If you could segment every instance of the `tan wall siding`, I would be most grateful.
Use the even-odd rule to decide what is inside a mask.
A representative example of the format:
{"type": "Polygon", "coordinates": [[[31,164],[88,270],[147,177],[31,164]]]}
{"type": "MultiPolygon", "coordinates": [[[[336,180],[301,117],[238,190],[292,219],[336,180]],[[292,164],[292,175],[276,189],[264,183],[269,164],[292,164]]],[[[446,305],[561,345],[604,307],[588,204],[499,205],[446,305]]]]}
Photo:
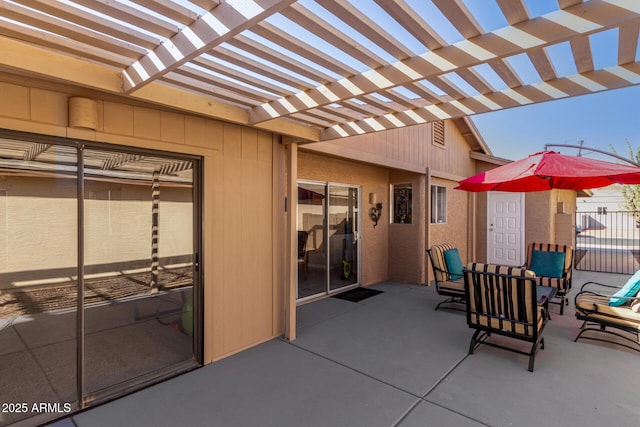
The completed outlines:
{"type": "Polygon", "coordinates": [[[205,318],[205,361],[209,362],[280,334],[283,313],[276,309],[282,306],[273,300],[275,294],[281,295],[282,280],[274,271],[274,182],[273,155],[279,150],[272,134],[228,124],[157,109],[98,100],[98,128],[94,130],[67,127],[67,101],[74,88],[69,88],[69,93],[45,90],[12,83],[0,82],[0,128],[113,143],[136,147],[149,148],[204,156],[204,215],[203,222],[205,318]]]}
{"type": "Polygon", "coordinates": [[[429,123],[352,137],[309,145],[305,149],[317,152],[374,163],[398,169],[421,173],[425,173],[427,168],[461,177],[472,176],[475,172],[475,161],[470,158],[469,153],[470,148],[453,121],[445,121],[445,146],[432,144],[432,124],[429,123]]]}
{"type": "Polygon", "coordinates": [[[327,181],[346,184],[360,185],[362,205],[360,209],[362,217],[362,237],[360,241],[362,249],[362,284],[367,285],[387,280],[389,276],[387,265],[389,254],[388,246],[389,230],[388,208],[389,204],[389,173],[387,169],[310,153],[302,148],[298,154],[298,178],[317,181],[327,181]],[[376,193],[378,201],[384,204],[383,213],[377,227],[373,228],[373,223],[368,216],[369,208],[369,193],[376,193]]]}
{"type": "MultiPolygon", "coordinates": [[[[469,262],[468,237],[470,220],[468,214],[468,193],[454,189],[458,182],[435,178],[431,178],[431,185],[437,185],[447,187],[447,212],[446,223],[442,224],[431,224],[429,219],[429,238],[428,247],[438,244],[445,243],[449,243],[458,249],[464,265],[469,262]]],[[[428,281],[433,280],[433,273],[430,267],[429,272],[428,281]]],[[[430,192],[429,194],[429,204],[430,202],[430,192]]]]}
{"type": "Polygon", "coordinates": [[[430,142],[426,144],[427,148],[427,164],[433,175],[438,171],[443,172],[465,178],[475,174],[475,161],[470,158],[469,153],[470,148],[453,121],[449,120],[445,122],[445,143],[444,147],[430,142]]]}

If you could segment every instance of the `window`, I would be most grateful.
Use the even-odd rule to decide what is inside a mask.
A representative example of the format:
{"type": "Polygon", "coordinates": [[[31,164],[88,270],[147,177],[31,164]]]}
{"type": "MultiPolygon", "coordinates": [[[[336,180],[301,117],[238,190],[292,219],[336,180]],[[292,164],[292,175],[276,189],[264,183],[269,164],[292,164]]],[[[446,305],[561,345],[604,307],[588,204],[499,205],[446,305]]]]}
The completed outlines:
{"type": "Polygon", "coordinates": [[[442,120],[440,120],[432,123],[432,139],[434,144],[440,146],[445,146],[445,122],[442,120]]]}
{"type": "Polygon", "coordinates": [[[598,207],[597,209],[597,213],[602,215],[606,215],[607,213],[607,207],[598,207]]]}
{"type": "Polygon", "coordinates": [[[431,187],[431,223],[446,223],[446,187],[433,185],[431,187]]]}
{"type": "Polygon", "coordinates": [[[393,213],[391,219],[393,223],[397,223],[412,224],[412,184],[398,184],[392,186],[393,204],[393,213]]]}

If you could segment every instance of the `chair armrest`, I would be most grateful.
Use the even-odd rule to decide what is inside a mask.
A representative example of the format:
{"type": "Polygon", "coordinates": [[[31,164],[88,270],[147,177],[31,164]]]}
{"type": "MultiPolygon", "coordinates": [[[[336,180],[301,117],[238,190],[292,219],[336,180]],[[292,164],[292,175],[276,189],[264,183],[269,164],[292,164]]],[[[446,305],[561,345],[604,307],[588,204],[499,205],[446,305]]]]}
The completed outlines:
{"type": "Polygon", "coordinates": [[[433,269],[438,271],[444,274],[445,274],[446,280],[449,280],[451,276],[451,274],[448,270],[436,267],[432,266],[433,269]]]}
{"type": "MultiPolygon", "coordinates": [[[[612,289],[620,289],[620,287],[611,285],[604,284],[597,282],[590,281],[583,284],[581,288],[580,287],[580,292],[584,292],[587,285],[598,285],[596,286],[612,289]]],[[[593,291],[591,292],[594,293],[598,295],[609,296],[600,292],[601,293],[593,291]]]]}
{"type": "MultiPolygon", "coordinates": [[[[585,290],[587,291],[582,291],[577,294],[576,295],[576,300],[578,296],[586,294],[609,298],[609,297],[613,296],[611,294],[595,292],[593,291],[585,290]]],[[[629,297],[614,297],[617,299],[632,301],[639,298],[636,296],[633,296],[629,297]]]]}

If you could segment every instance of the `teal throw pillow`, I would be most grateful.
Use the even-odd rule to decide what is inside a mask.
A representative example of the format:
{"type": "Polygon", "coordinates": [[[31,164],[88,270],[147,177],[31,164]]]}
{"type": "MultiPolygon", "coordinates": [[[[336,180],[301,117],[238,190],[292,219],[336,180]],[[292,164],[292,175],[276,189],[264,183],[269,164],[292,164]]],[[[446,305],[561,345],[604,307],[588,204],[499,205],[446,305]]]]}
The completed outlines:
{"type": "Polygon", "coordinates": [[[562,278],[564,271],[564,267],[566,254],[563,252],[545,251],[533,250],[529,269],[535,272],[536,276],[543,277],[562,278]]]}
{"type": "Polygon", "coordinates": [[[640,269],[626,282],[626,284],[614,294],[611,297],[609,301],[609,306],[621,306],[632,300],[624,298],[634,298],[640,291],[640,269]]]}
{"type": "Polygon", "coordinates": [[[447,271],[449,272],[450,278],[452,280],[457,280],[463,278],[463,271],[462,273],[463,266],[462,261],[460,257],[458,249],[454,248],[455,249],[444,250],[444,257],[447,271]]]}

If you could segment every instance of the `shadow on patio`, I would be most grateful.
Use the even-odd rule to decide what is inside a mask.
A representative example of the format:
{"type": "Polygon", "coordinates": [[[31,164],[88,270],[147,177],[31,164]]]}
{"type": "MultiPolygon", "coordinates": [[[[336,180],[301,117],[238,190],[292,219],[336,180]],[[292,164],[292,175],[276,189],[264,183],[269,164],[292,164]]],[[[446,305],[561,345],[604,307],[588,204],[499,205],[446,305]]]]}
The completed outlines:
{"type": "MultiPolygon", "coordinates": [[[[527,372],[527,357],[484,346],[473,355],[467,354],[471,331],[462,312],[433,309],[440,299],[433,288],[383,282],[372,287],[385,292],[357,303],[331,298],[300,307],[298,311],[298,339],[291,343],[276,339],[174,379],[74,416],[73,421],[79,426],[135,425],[140,426],[327,426],[481,426],[598,425],[637,426],[640,411],[637,396],[640,361],[639,354],[620,347],[589,341],[573,342],[580,324],[573,315],[573,297],[564,316],[558,315],[558,306],[552,306],[552,319],[545,332],[545,348],[537,354],[535,372],[527,372]]],[[[623,284],[626,276],[575,271],[573,295],[586,280],[597,280],[623,284]]],[[[57,424],[72,425],[68,418],[57,424]]]]}

